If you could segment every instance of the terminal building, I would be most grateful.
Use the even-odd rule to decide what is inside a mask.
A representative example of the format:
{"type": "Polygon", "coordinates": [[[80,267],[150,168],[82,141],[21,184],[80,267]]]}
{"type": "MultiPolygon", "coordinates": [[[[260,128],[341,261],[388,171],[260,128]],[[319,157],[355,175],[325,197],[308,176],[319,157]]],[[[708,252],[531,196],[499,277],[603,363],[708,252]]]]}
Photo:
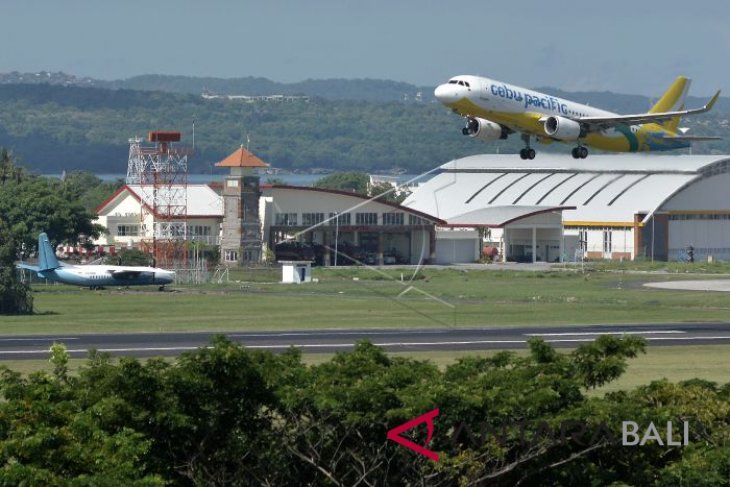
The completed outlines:
{"type": "MultiPolygon", "coordinates": [[[[260,184],[256,169],[268,166],[241,147],[218,165],[230,169],[231,174],[223,177],[223,184],[187,185],[185,232],[178,237],[219,246],[222,264],[251,264],[259,262],[284,242],[298,242],[321,251],[314,259],[323,265],[366,264],[471,263],[479,260],[485,247],[491,247],[499,260],[525,262],[577,261],[584,258],[673,260],[698,259],[730,260],[730,200],[725,193],[730,185],[730,157],[702,155],[595,155],[581,161],[561,155],[541,154],[537,160],[522,160],[512,155],[477,155],[447,162],[432,178],[416,187],[401,206],[353,193],[307,187],[260,184]],[[351,256],[338,261],[339,254],[351,256]]],[[[98,208],[99,221],[109,233],[97,243],[132,247],[150,238],[156,225],[150,192],[136,184],[125,185],[98,208]]]]}
{"type": "MultiPolygon", "coordinates": [[[[478,155],[455,160],[441,166],[440,173],[417,188],[403,205],[447,221],[443,229],[480,228],[488,241],[499,247],[501,259],[521,261],[544,261],[577,260],[581,258],[678,260],[687,259],[690,246],[695,259],[730,260],[730,198],[726,195],[730,182],[730,156],[649,155],[596,155],[584,160],[577,160],[561,155],[541,154],[538,159],[523,161],[513,155],[478,155]]],[[[455,255],[453,261],[468,260],[470,255],[455,255]]]]}

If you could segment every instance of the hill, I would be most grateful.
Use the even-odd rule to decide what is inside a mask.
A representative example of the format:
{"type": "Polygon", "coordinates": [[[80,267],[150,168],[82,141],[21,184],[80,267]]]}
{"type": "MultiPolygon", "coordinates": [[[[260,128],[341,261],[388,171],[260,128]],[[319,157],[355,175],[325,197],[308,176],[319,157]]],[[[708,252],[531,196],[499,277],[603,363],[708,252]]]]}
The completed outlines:
{"type": "MultiPolygon", "coordinates": [[[[287,103],[203,98],[200,94],[171,93],[164,91],[166,77],[152,77],[148,79],[158,79],[160,91],[90,87],[94,80],[72,82],[61,77],[58,83],[7,83],[7,78],[0,78],[0,145],[14,151],[30,169],[45,173],[59,173],[63,170],[84,169],[99,173],[125,173],[129,138],[153,130],[181,130],[185,141],[191,142],[194,121],[196,153],[190,160],[191,172],[205,173],[213,170],[213,164],[223,158],[249,137],[251,150],[275,167],[305,171],[315,168],[380,171],[398,168],[414,173],[425,171],[457,157],[486,152],[515,152],[522,146],[518,138],[490,143],[482,143],[462,136],[460,132],[462,121],[435,102],[395,101],[368,101],[352,99],[329,99],[304,92],[310,99],[287,103]]],[[[599,93],[562,93],[552,89],[552,93],[624,113],[643,111],[651,102],[645,97],[599,93]]],[[[730,100],[722,98],[713,112],[686,120],[693,134],[726,135],[730,125],[730,100]]],[[[312,80],[312,86],[355,86],[360,82],[372,87],[373,96],[388,97],[378,88],[393,83],[392,94],[402,87],[398,83],[355,80],[341,84],[336,80],[312,80]]],[[[726,153],[730,151],[730,140],[697,144],[693,153],[726,153]]],[[[569,152],[570,145],[554,144],[538,150],[569,152]]],[[[271,85],[264,80],[257,94],[276,94],[271,85]]],[[[689,105],[698,106],[707,100],[692,100],[689,105]]]]}

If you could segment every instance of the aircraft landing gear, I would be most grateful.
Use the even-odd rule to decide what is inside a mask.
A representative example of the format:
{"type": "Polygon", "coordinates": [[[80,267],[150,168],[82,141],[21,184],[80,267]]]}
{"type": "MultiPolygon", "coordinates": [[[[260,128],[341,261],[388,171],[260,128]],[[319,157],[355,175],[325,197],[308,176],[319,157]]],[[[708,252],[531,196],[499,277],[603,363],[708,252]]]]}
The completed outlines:
{"type": "Polygon", "coordinates": [[[162,285],[158,288],[158,291],[163,292],[165,291],[165,287],[166,286],[162,285]]]}
{"type": "Polygon", "coordinates": [[[526,159],[532,160],[536,157],[536,153],[534,149],[530,148],[530,137],[526,134],[522,134],[521,138],[526,143],[526,147],[520,150],[520,156],[522,160],[528,160],[526,159]]]}
{"type": "Polygon", "coordinates": [[[588,151],[586,147],[582,146],[579,146],[572,149],[571,154],[574,159],[585,159],[588,155],[588,151]]]}
{"type": "Polygon", "coordinates": [[[534,159],[536,157],[536,153],[534,149],[530,148],[524,148],[520,150],[520,155],[521,159],[525,160],[529,159],[530,160],[534,159]]]}

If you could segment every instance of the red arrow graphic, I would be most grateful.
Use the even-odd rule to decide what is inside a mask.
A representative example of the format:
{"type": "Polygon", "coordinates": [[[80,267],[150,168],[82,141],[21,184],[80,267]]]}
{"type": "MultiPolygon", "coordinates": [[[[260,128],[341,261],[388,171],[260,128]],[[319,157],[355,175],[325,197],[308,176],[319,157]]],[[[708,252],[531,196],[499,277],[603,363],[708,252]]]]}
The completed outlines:
{"type": "Polygon", "coordinates": [[[439,462],[439,454],[424,447],[430,442],[433,435],[434,427],[433,420],[439,413],[439,408],[433,410],[404,423],[392,429],[387,432],[387,438],[428,458],[436,462],[439,462]],[[428,437],[423,447],[403,437],[400,434],[424,422],[427,424],[428,432],[428,437]]]}

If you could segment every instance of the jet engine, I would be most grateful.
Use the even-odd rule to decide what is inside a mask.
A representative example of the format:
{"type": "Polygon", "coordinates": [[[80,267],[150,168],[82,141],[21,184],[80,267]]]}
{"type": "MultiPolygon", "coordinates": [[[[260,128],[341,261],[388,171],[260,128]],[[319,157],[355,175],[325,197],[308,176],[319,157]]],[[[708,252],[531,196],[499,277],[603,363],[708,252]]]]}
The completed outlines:
{"type": "Polygon", "coordinates": [[[580,123],[564,117],[556,116],[549,116],[544,123],[544,132],[551,137],[564,141],[576,141],[583,135],[580,123]]]}
{"type": "Polygon", "coordinates": [[[508,134],[507,130],[499,124],[485,119],[469,117],[467,119],[466,126],[462,129],[462,133],[467,136],[487,141],[502,139],[506,139],[508,134]]]}

